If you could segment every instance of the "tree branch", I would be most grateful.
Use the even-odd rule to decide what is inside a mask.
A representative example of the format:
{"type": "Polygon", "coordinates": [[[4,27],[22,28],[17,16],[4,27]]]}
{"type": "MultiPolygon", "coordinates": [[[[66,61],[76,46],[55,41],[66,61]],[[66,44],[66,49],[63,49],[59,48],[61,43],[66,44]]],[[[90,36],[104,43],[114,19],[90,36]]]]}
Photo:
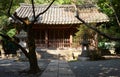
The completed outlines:
{"type": "Polygon", "coordinates": [[[13,0],[10,1],[10,6],[8,10],[8,16],[11,17],[15,22],[16,20],[17,19],[23,23],[25,25],[21,27],[25,28],[23,27],[27,25],[23,19],[25,18],[21,18],[18,16],[17,15],[16,11],[12,16],[10,12],[13,4],[13,0]]]}
{"type": "Polygon", "coordinates": [[[110,0],[110,4],[109,8],[110,6],[113,11],[117,22],[120,28],[120,21],[119,20],[116,12],[111,1],[110,0]]]}
{"type": "MultiPolygon", "coordinates": [[[[14,15],[14,17],[20,21],[25,25],[27,25],[24,20],[24,19],[28,19],[26,18],[28,17],[22,18],[17,15],[17,12],[16,12],[12,15],[14,15]]],[[[16,21],[16,20],[15,19],[15,21],[16,21]]]]}
{"type": "Polygon", "coordinates": [[[106,38],[111,39],[109,40],[120,41],[120,38],[116,37],[112,37],[100,31],[96,28],[92,26],[91,26],[82,19],[79,17],[78,11],[76,11],[76,16],[75,17],[84,24],[86,24],[84,25],[98,33],[99,34],[105,37],[106,38]]]}
{"type": "Polygon", "coordinates": [[[13,0],[10,1],[10,6],[8,10],[8,16],[10,17],[15,21],[17,20],[10,14],[12,13],[10,13],[13,2],[13,0]]]}
{"type": "Polygon", "coordinates": [[[53,0],[45,10],[37,15],[34,20],[31,24],[32,24],[36,21],[38,17],[46,12],[51,6],[54,2],[56,0],[53,0]]]}
{"type": "Polygon", "coordinates": [[[32,26],[36,21],[38,17],[46,12],[51,6],[55,0],[53,0],[45,10],[37,15],[36,17],[35,15],[35,11],[34,2],[35,1],[31,0],[32,2],[33,14],[34,20],[30,22],[32,23],[29,24],[25,23],[24,19],[23,21],[24,18],[20,18],[17,14],[16,12],[12,15],[14,15],[13,17],[10,13],[13,2],[13,0],[10,1],[10,6],[8,12],[8,14],[15,22],[16,20],[17,19],[23,23],[25,27],[26,26],[29,25],[31,28],[32,26]]]}
{"type": "MultiPolygon", "coordinates": [[[[35,1],[31,0],[32,2],[33,14],[34,20],[35,18],[35,9],[34,2],[35,1]]],[[[35,21],[36,21],[36,20],[35,19],[35,21]]]]}

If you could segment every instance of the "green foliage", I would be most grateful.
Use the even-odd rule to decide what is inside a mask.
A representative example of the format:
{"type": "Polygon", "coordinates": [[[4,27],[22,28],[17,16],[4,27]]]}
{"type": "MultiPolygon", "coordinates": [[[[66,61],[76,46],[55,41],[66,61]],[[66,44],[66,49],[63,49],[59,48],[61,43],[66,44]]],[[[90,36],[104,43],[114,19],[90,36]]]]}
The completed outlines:
{"type": "Polygon", "coordinates": [[[7,33],[7,34],[9,37],[13,37],[16,33],[16,29],[10,29],[7,33]]]}
{"type": "MultiPolygon", "coordinates": [[[[10,1],[12,0],[0,0],[0,33],[5,34],[11,37],[15,35],[16,32],[13,25],[9,23],[11,22],[8,21],[8,17],[9,18],[7,13],[10,6],[10,1]]],[[[17,0],[13,0],[13,5],[11,11],[12,14],[15,10],[15,9],[19,7],[19,3],[21,3],[25,1],[23,0],[19,0],[15,1],[17,0]]]]}
{"type": "Polygon", "coordinates": [[[76,32],[74,38],[73,39],[77,41],[81,41],[82,38],[85,33],[87,34],[88,39],[90,39],[94,37],[93,34],[94,36],[95,32],[84,25],[80,25],[77,29],[78,29],[78,32],[76,32]]]}
{"type": "Polygon", "coordinates": [[[101,49],[109,49],[107,50],[112,49],[115,47],[116,43],[114,42],[99,42],[98,44],[98,48],[101,49]]]}
{"type": "Polygon", "coordinates": [[[112,13],[113,15],[113,11],[110,7],[110,4],[109,0],[108,1],[104,0],[99,0],[98,3],[99,8],[100,6],[100,10],[110,16],[112,13]]]}
{"type": "MultiPolygon", "coordinates": [[[[54,4],[72,4],[74,0],[55,0],[54,4]]],[[[97,1],[95,0],[76,0],[76,4],[80,4],[91,3],[95,3],[97,1]]],[[[34,0],[36,4],[40,4],[49,3],[52,1],[50,0],[34,0]]]]}
{"type": "Polygon", "coordinates": [[[15,54],[16,54],[17,49],[18,51],[18,46],[17,46],[12,42],[8,40],[4,39],[3,41],[3,45],[5,48],[4,49],[6,54],[12,54],[10,53],[15,54]]]}
{"type": "MultiPolygon", "coordinates": [[[[105,33],[111,35],[109,36],[113,36],[120,37],[120,27],[119,27],[115,24],[111,24],[111,22],[107,23],[109,24],[104,24],[100,26],[99,27],[100,30],[105,33]]],[[[99,41],[106,41],[104,40],[109,41],[111,40],[105,38],[101,36],[99,36],[99,41]]]]}
{"type": "Polygon", "coordinates": [[[5,25],[7,25],[7,16],[3,15],[4,16],[0,16],[0,28],[4,26],[5,25]]]}
{"type": "Polygon", "coordinates": [[[79,30],[76,34],[75,32],[76,37],[79,37],[83,36],[84,33],[86,29],[88,29],[86,26],[82,25],[77,28],[79,30]]]}
{"type": "Polygon", "coordinates": [[[46,3],[46,0],[35,0],[33,1],[37,4],[41,4],[46,3]]]}
{"type": "Polygon", "coordinates": [[[105,44],[105,42],[99,42],[98,44],[98,48],[103,49],[107,49],[108,48],[105,44]]]}
{"type": "Polygon", "coordinates": [[[99,52],[95,50],[91,51],[91,52],[89,56],[91,61],[92,60],[94,61],[99,60],[104,60],[106,58],[103,58],[99,52]]]}
{"type": "Polygon", "coordinates": [[[56,2],[54,3],[59,4],[63,4],[64,2],[64,0],[56,0],[56,2]]]}
{"type": "MultiPolygon", "coordinates": [[[[70,4],[71,2],[71,0],[55,0],[54,4],[70,4]]],[[[37,4],[41,4],[50,3],[52,1],[50,0],[35,0],[33,1],[37,4]]]]}
{"type": "Polygon", "coordinates": [[[55,1],[56,4],[71,4],[75,2],[76,4],[95,3],[96,2],[96,0],[57,0],[55,1]],[[76,2],[75,1],[76,1],[76,2]]]}
{"type": "Polygon", "coordinates": [[[77,0],[77,4],[93,4],[97,3],[98,0],[77,0]]]}
{"type": "Polygon", "coordinates": [[[81,39],[84,33],[87,28],[88,27],[86,27],[83,25],[82,25],[77,28],[78,32],[76,32],[74,37],[72,38],[76,41],[81,41],[81,39]]]}
{"type": "Polygon", "coordinates": [[[116,54],[120,54],[120,41],[118,41],[116,42],[114,48],[115,46],[115,50],[116,54]]]}
{"type": "Polygon", "coordinates": [[[113,5],[113,7],[120,21],[120,0],[110,0],[112,5],[113,5]]]}
{"type": "MultiPolygon", "coordinates": [[[[118,23],[115,17],[115,13],[116,14],[119,20],[120,21],[119,17],[120,19],[120,7],[119,9],[120,5],[120,1],[118,0],[98,0],[98,5],[101,9],[100,10],[108,15],[110,19],[110,22],[106,24],[101,25],[99,28],[100,28],[102,32],[106,32],[104,33],[111,35],[109,36],[113,36],[120,37],[120,26],[119,28],[118,23]]],[[[106,39],[102,37],[102,39],[100,36],[100,39],[99,37],[100,41],[105,40],[106,40],[106,39]]]]}
{"type": "MultiPolygon", "coordinates": [[[[0,0],[0,16],[3,15],[7,15],[7,13],[10,3],[11,0],[0,0]]],[[[16,0],[18,1],[14,0],[13,1],[12,11],[13,13],[15,9],[18,8],[19,4],[19,3],[23,3],[25,1],[23,0],[16,0]]]]}

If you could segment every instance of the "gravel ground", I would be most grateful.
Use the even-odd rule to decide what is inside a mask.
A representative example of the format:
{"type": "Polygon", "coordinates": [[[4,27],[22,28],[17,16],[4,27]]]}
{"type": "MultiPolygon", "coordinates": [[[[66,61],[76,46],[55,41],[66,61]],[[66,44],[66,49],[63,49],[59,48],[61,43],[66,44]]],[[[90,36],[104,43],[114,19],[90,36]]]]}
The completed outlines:
{"type": "MultiPolygon", "coordinates": [[[[19,74],[19,71],[21,71],[29,68],[29,63],[27,62],[18,62],[12,59],[11,60],[5,59],[7,60],[3,59],[5,60],[1,59],[0,60],[0,77],[38,77],[39,74],[38,72],[38,75],[34,76],[36,75],[30,75],[23,73],[24,74],[19,74]]],[[[50,62],[47,60],[39,60],[38,63],[40,68],[44,70],[48,64],[50,62]]]]}
{"type": "Polygon", "coordinates": [[[107,60],[93,61],[79,61],[69,62],[69,64],[71,68],[76,76],[77,77],[120,77],[120,59],[110,59],[112,60],[107,60]]]}

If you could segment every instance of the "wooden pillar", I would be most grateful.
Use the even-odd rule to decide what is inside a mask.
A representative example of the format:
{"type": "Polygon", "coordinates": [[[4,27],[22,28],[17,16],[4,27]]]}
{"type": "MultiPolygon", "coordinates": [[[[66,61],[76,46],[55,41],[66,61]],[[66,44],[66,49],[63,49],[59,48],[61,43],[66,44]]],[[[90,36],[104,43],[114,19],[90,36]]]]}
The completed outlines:
{"type": "Polygon", "coordinates": [[[72,46],[73,40],[72,42],[73,37],[71,33],[70,35],[70,47],[72,47],[72,46]]]}
{"type": "Polygon", "coordinates": [[[45,47],[48,48],[48,32],[49,31],[45,30],[45,47]]]}
{"type": "Polygon", "coordinates": [[[98,50],[98,33],[96,33],[94,38],[95,40],[95,49],[98,50]]]}

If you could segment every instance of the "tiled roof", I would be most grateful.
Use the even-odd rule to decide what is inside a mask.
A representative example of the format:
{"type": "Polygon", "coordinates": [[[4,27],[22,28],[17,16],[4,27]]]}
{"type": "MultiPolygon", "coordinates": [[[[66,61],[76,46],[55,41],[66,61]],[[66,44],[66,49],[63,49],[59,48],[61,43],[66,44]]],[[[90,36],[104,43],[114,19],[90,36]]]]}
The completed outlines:
{"type": "MultiPolygon", "coordinates": [[[[39,17],[38,22],[36,23],[41,24],[39,23],[46,24],[80,24],[81,22],[75,17],[75,13],[74,9],[75,9],[73,5],[52,5],[49,9],[49,10],[39,17]]],[[[98,11],[96,7],[94,6],[78,6],[79,10],[79,16],[88,23],[90,23],[97,22],[95,23],[101,22],[105,22],[109,20],[106,14],[103,13],[98,11]]],[[[23,17],[28,17],[28,18],[32,17],[32,6],[29,4],[21,4],[21,5],[16,11],[18,15],[19,16],[25,18],[23,17]]],[[[48,5],[35,5],[35,9],[36,15],[43,11],[48,5]]]]}

